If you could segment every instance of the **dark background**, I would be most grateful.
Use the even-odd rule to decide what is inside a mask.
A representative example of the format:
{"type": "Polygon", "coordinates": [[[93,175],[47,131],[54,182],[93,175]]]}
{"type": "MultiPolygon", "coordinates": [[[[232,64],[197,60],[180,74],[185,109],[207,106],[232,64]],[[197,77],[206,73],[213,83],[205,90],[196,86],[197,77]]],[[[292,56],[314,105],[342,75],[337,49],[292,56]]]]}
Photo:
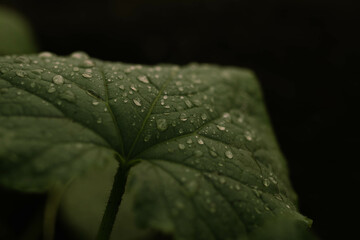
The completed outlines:
{"type": "Polygon", "coordinates": [[[357,174],[358,146],[359,103],[360,15],[356,1],[308,0],[278,0],[270,1],[248,0],[244,1],[224,0],[153,0],[99,1],[95,2],[70,0],[52,1],[19,0],[2,2],[25,15],[32,25],[41,49],[64,55],[76,50],[82,50],[99,59],[137,63],[156,64],[162,62],[185,64],[193,61],[248,67],[255,71],[262,85],[268,109],[281,147],[288,160],[293,184],[299,196],[301,212],[314,220],[313,231],[322,239],[348,239],[356,237],[359,183],[357,174]]]}

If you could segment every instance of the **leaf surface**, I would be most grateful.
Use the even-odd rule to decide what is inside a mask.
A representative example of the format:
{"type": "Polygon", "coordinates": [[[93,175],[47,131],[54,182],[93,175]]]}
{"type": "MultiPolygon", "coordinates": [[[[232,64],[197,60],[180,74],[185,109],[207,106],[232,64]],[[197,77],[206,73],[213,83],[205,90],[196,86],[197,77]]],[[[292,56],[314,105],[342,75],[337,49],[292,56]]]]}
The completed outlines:
{"type": "Polygon", "coordinates": [[[243,238],[261,226],[266,218],[285,215],[304,222],[309,221],[296,210],[296,196],[289,182],[286,164],[276,143],[262,100],[261,91],[253,74],[246,69],[193,64],[181,67],[173,65],[145,66],[106,62],[89,58],[85,53],[77,52],[68,57],[61,57],[45,52],[38,55],[20,56],[9,56],[0,58],[0,165],[0,184],[21,190],[42,191],[48,189],[55,181],[66,181],[89,168],[103,165],[115,156],[127,164],[140,162],[131,169],[131,178],[127,186],[134,196],[133,208],[139,225],[175,234],[178,239],[236,239],[243,238]]]}

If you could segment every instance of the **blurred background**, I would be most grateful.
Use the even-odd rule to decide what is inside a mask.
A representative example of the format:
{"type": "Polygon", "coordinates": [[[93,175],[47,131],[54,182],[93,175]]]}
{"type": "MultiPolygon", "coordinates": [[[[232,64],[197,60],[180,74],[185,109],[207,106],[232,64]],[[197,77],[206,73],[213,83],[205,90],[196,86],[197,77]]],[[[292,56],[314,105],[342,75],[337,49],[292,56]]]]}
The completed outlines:
{"type": "MultiPolygon", "coordinates": [[[[359,143],[359,117],[355,114],[359,112],[360,42],[359,26],[360,22],[359,6],[353,0],[275,0],[271,1],[249,0],[107,0],[100,1],[70,0],[55,1],[14,0],[0,0],[1,5],[21,13],[32,27],[37,45],[39,50],[65,55],[77,50],[85,51],[94,57],[106,60],[147,64],[168,63],[185,64],[191,62],[202,62],[253,68],[261,83],[267,106],[281,147],[288,161],[293,185],[299,196],[300,212],[314,220],[313,229],[320,239],[346,239],[356,235],[358,203],[357,191],[359,187],[357,163],[359,159],[357,148],[359,143]]],[[[29,200],[28,206],[8,214],[16,222],[27,214],[36,214],[34,209],[24,211],[44,197],[36,195],[29,200]]],[[[15,195],[19,193],[6,192],[15,195]]]]}

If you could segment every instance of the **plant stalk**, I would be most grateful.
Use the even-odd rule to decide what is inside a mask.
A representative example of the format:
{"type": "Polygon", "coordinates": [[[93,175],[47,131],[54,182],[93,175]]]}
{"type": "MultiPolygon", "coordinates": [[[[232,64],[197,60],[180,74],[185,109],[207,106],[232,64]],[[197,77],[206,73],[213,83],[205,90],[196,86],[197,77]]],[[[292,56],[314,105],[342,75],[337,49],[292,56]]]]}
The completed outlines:
{"type": "Polygon", "coordinates": [[[120,164],[116,174],[114,178],[114,182],[112,188],[108,202],[97,234],[96,240],[109,240],[111,235],[112,230],[123,195],[125,191],[125,187],[129,171],[129,167],[124,164],[120,164]]]}

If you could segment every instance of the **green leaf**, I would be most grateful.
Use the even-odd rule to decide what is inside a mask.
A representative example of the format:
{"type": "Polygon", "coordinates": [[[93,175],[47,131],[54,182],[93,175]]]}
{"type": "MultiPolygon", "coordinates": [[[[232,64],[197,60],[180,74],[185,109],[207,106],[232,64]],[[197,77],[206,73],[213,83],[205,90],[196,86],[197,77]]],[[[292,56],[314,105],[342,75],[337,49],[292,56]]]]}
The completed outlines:
{"type": "Polygon", "coordinates": [[[37,49],[31,27],[23,17],[14,11],[10,9],[6,8],[0,6],[0,55],[11,54],[19,54],[32,53],[37,51],[37,49]]]}
{"type": "Polygon", "coordinates": [[[68,57],[60,57],[46,52],[38,55],[20,56],[9,56],[0,58],[0,160],[0,183],[9,187],[27,191],[43,191],[51,187],[54,182],[68,180],[92,167],[94,169],[107,163],[108,159],[119,159],[122,163],[130,165],[136,164],[131,170],[127,188],[133,197],[133,208],[139,225],[175,235],[179,239],[242,239],[262,226],[266,219],[286,215],[297,221],[308,223],[308,219],[301,215],[296,209],[296,195],[290,185],[286,164],[273,135],[263,102],[259,86],[251,71],[239,68],[192,64],[182,67],[173,65],[145,66],[105,62],[89,58],[86,54],[77,52],[68,57]]]}

